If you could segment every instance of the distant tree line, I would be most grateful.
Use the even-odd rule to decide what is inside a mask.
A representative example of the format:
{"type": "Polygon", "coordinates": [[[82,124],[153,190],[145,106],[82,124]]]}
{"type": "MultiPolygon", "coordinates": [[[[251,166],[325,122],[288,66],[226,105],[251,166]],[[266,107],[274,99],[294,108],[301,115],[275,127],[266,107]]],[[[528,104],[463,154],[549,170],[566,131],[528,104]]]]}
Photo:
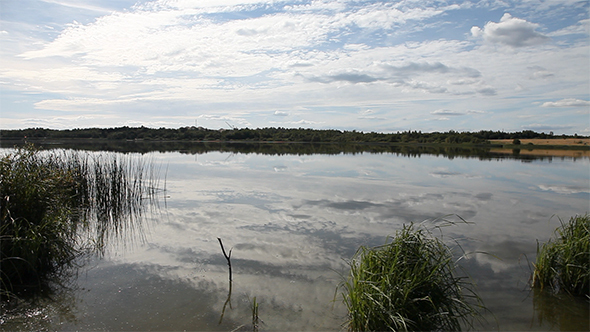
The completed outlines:
{"type": "Polygon", "coordinates": [[[480,144],[485,144],[494,139],[524,139],[537,138],[541,139],[556,138],[578,137],[577,134],[573,136],[564,135],[554,136],[552,132],[548,134],[527,130],[519,132],[488,131],[470,132],[461,132],[453,131],[424,133],[420,131],[408,131],[393,133],[386,133],[351,131],[310,129],[302,128],[264,128],[254,129],[244,128],[240,129],[216,130],[199,127],[184,127],[176,129],[163,128],[131,127],[124,126],[115,128],[94,128],[58,130],[39,128],[35,128],[12,130],[0,130],[0,139],[44,138],[49,139],[96,139],[119,140],[181,140],[204,141],[256,141],[263,142],[274,141],[297,142],[337,142],[414,143],[434,143],[459,144],[463,143],[480,144]]]}

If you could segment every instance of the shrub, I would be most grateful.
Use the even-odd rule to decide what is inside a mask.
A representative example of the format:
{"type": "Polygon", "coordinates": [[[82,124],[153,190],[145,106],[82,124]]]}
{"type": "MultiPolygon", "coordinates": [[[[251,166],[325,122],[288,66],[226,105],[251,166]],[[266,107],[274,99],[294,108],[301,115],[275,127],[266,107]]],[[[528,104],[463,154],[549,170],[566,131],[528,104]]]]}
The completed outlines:
{"type": "Polygon", "coordinates": [[[590,288],[590,217],[587,213],[586,215],[573,217],[565,224],[561,221],[561,227],[555,230],[556,238],[550,240],[541,246],[537,245],[537,256],[532,279],[532,287],[543,289],[548,289],[553,292],[565,292],[574,295],[584,295],[589,296],[590,288]]]}
{"type": "Polygon", "coordinates": [[[465,277],[458,277],[455,272],[456,264],[451,250],[439,239],[434,237],[427,230],[418,228],[411,224],[398,231],[388,244],[372,248],[361,247],[350,262],[351,269],[349,278],[343,284],[343,297],[349,313],[348,328],[352,331],[396,331],[419,330],[460,330],[463,324],[472,326],[473,318],[479,316],[478,309],[482,307],[480,299],[473,290],[473,285],[467,282],[465,277]]]}

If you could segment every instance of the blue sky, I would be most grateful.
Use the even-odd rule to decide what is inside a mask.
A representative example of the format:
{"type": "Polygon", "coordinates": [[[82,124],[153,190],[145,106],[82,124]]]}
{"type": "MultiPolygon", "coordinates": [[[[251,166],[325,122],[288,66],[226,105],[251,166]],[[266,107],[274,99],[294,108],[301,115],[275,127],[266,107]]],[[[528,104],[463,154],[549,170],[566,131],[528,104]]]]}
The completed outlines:
{"type": "Polygon", "coordinates": [[[525,130],[590,135],[590,33],[589,2],[568,0],[482,1],[366,1],[162,0],[158,1],[96,0],[2,0],[0,7],[0,128],[46,127],[58,129],[96,127],[138,126],[174,128],[195,125],[211,128],[301,127],[386,132],[410,130],[432,131],[525,130]]]}

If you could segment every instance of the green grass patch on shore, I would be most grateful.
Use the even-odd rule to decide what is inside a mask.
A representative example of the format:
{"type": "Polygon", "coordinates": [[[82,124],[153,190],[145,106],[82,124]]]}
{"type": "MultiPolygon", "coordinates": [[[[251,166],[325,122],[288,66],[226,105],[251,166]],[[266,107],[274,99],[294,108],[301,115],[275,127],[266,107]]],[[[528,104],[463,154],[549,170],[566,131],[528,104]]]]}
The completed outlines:
{"type": "Polygon", "coordinates": [[[571,218],[568,223],[563,223],[555,232],[555,238],[542,245],[537,244],[537,255],[532,280],[532,286],[535,288],[546,289],[557,293],[562,292],[568,293],[574,295],[582,295],[590,297],[590,215],[587,214],[583,216],[576,216],[571,218]]]}
{"type": "Polygon", "coordinates": [[[440,239],[434,236],[426,229],[411,224],[405,226],[384,245],[371,248],[361,247],[349,263],[351,269],[349,277],[342,285],[344,301],[348,309],[349,315],[347,324],[350,331],[460,330],[464,327],[473,327],[473,319],[479,317],[479,309],[484,308],[467,277],[458,276],[456,272],[456,260],[451,249],[440,239]]]}

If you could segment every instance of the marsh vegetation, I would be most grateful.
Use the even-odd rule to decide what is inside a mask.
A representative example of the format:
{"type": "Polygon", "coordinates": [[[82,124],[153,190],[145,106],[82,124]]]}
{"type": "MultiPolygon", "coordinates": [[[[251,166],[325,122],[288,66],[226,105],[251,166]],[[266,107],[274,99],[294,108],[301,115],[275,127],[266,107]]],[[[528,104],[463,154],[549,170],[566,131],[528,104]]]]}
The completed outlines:
{"type": "Polygon", "coordinates": [[[348,330],[355,331],[429,331],[435,330],[458,331],[465,326],[473,326],[473,319],[479,316],[479,311],[483,306],[469,278],[458,274],[457,257],[441,239],[432,235],[428,229],[412,224],[403,226],[386,244],[374,248],[361,247],[350,262],[350,275],[343,285],[343,297],[349,313],[348,330]]]}
{"type": "Polygon", "coordinates": [[[0,291],[3,300],[44,289],[51,282],[59,282],[76,264],[76,259],[83,255],[91,253],[103,253],[107,240],[111,238],[121,238],[124,232],[136,230],[142,226],[139,221],[147,206],[154,202],[159,189],[158,171],[153,165],[140,160],[132,160],[120,155],[83,153],[68,151],[42,151],[29,144],[2,156],[0,160],[0,215],[2,223],[0,227],[0,262],[1,266],[0,291]]]}
{"type": "Polygon", "coordinates": [[[537,246],[537,255],[532,280],[532,284],[534,288],[544,289],[556,293],[565,293],[578,296],[586,296],[590,301],[590,215],[586,214],[573,217],[567,223],[561,222],[561,226],[555,232],[555,238],[551,239],[546,243],[537,246]]]}

